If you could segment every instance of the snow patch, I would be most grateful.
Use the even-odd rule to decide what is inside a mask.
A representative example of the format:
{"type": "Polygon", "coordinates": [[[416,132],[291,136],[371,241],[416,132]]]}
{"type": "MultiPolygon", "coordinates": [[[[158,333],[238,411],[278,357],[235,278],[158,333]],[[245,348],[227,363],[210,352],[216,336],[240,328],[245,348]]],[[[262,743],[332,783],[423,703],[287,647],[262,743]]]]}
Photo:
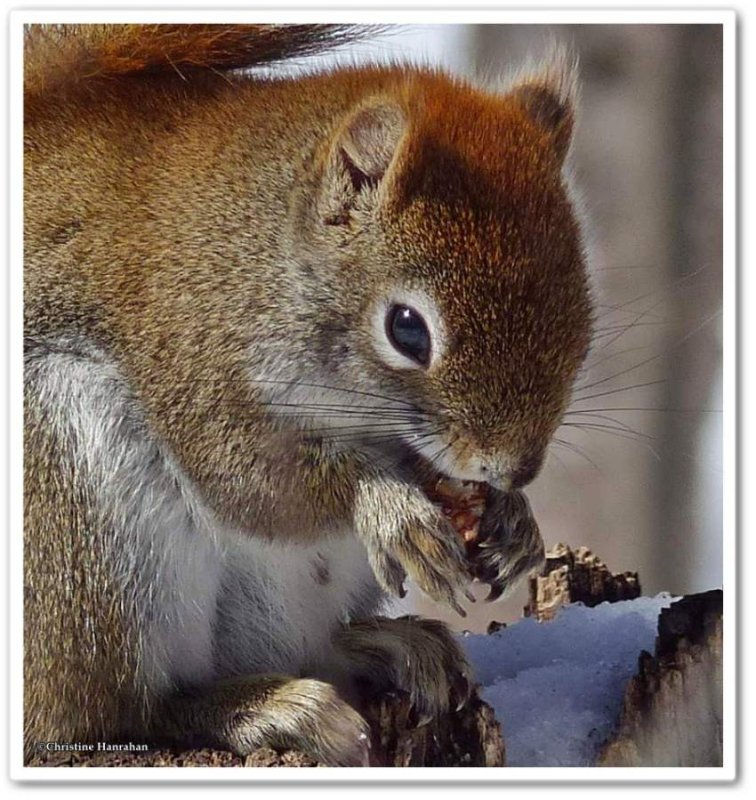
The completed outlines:
{"type": "Polygon", "coordinates": [[[491,705],[502,725],[505,740],[508,767],[554,766],[591,766],[617,723],[627,682],[635,674],[641,650],[654,651],[659,612],[677,599],[665,593],[656,596],[599,605],[591,608],[576,604],[563,608],[552,621],[540,623],[529,617],[489,635],[462,634],[461,641],[473,666],[482,698],[491,705]]]}

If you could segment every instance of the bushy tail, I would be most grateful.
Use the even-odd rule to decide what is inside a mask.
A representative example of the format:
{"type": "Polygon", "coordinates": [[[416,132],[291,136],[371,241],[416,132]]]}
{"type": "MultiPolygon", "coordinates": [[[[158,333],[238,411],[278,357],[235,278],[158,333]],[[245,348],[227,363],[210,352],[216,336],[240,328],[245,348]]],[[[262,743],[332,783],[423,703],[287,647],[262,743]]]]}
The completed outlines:
{"type": "Polygon", "coordinates": [[[33,97],[91,84],[99,84],[138,74],[156,74],[173,72],[185,76],[199,70],[225,71],[262,65],[321,52],[342,43],[359,38],[367,32],[366,26],[325,25],[206,25],[77,24],[73,25],[28,25],[25,32],[25,96],[29,101],[33,97]]]}

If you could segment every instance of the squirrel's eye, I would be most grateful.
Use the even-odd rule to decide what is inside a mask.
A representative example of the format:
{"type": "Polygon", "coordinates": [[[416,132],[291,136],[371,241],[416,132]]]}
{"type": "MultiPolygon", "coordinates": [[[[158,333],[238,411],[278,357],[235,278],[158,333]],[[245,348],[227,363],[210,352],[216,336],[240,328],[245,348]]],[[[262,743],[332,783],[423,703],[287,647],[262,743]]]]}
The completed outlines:
{"type": "Polygon", "coordinates": [[[389,308],[386,318],[386,332],[390,342],[400,353],[424,367],[428,366],[430,360],[431,346],[430,335],[426,324],[422,316],[411,307],[403,305],[394,305],[389,308]]]}

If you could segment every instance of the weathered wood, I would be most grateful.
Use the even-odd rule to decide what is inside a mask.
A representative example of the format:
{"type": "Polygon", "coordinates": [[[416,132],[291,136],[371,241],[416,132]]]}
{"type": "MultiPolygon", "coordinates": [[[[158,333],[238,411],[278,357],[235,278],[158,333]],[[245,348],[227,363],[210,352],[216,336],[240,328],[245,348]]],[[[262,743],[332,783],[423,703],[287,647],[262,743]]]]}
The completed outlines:
{"type": "Polygon", "coordinates": [[[81,767],[85,768],[104,767],[286,767],[318,766],[315,761],[299,753],[291,752],[278,753],[272,749],[264,748],[256,751],[245,758],[237,756],[230,752],[204,748],[184,751],[165,749],[159,749],[136,753],[47,753],[33,758],[28,765],[32,767],[81,767]]]}
{"type": "Polygon", "coordinates": [[[584,546],[574,551],[566,545],[559,543],[546,553],[546,562],[541,572],[529,579],[529,601],[523,612],[525,617],[534,617],[539,621],[551,620],[560,608],[571,603],[581,602],[590,607],[606,601],[611,602],[638,598],[641,592],[638,573],[630,572],[613,574],[600,559],[584,546]]]}
{"type": "Polygon", "coordinates": [[[462,710],[438,717],[421,727],[414,727],[410,721],[410,706],[407,697],[385,697],[372,704],[367,715],[374,733],[371,761],[376,765],[401,767],[416,766],[477,766],[486,767],[505,766],[505,750],[500,726],[489,706],[475,694],[462,710]]]}
{"type": "Polygon", "coordinates": [[[661,612],[654,656],[644,651],[640,656],[638,672],[628,685],[617,733],[605,747],[598,761],[597,766],[722,766],[722,591],[714,591],[687,596],[661,612]]]}

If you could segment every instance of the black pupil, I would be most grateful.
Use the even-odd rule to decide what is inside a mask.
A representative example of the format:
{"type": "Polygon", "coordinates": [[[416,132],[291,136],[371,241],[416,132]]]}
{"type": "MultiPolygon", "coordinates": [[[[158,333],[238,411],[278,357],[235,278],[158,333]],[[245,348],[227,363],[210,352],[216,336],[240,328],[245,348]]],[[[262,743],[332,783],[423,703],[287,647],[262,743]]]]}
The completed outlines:
{"type": "Polygon", "coordinates": [[[427,366],[429,362],[431,345],[429,332],[421,315],[412,308],[402,305],[395,305],[389,311],[387,318],[387,331],[389,338],[393,345],[399,352],[421,365],[427,366]]]}

